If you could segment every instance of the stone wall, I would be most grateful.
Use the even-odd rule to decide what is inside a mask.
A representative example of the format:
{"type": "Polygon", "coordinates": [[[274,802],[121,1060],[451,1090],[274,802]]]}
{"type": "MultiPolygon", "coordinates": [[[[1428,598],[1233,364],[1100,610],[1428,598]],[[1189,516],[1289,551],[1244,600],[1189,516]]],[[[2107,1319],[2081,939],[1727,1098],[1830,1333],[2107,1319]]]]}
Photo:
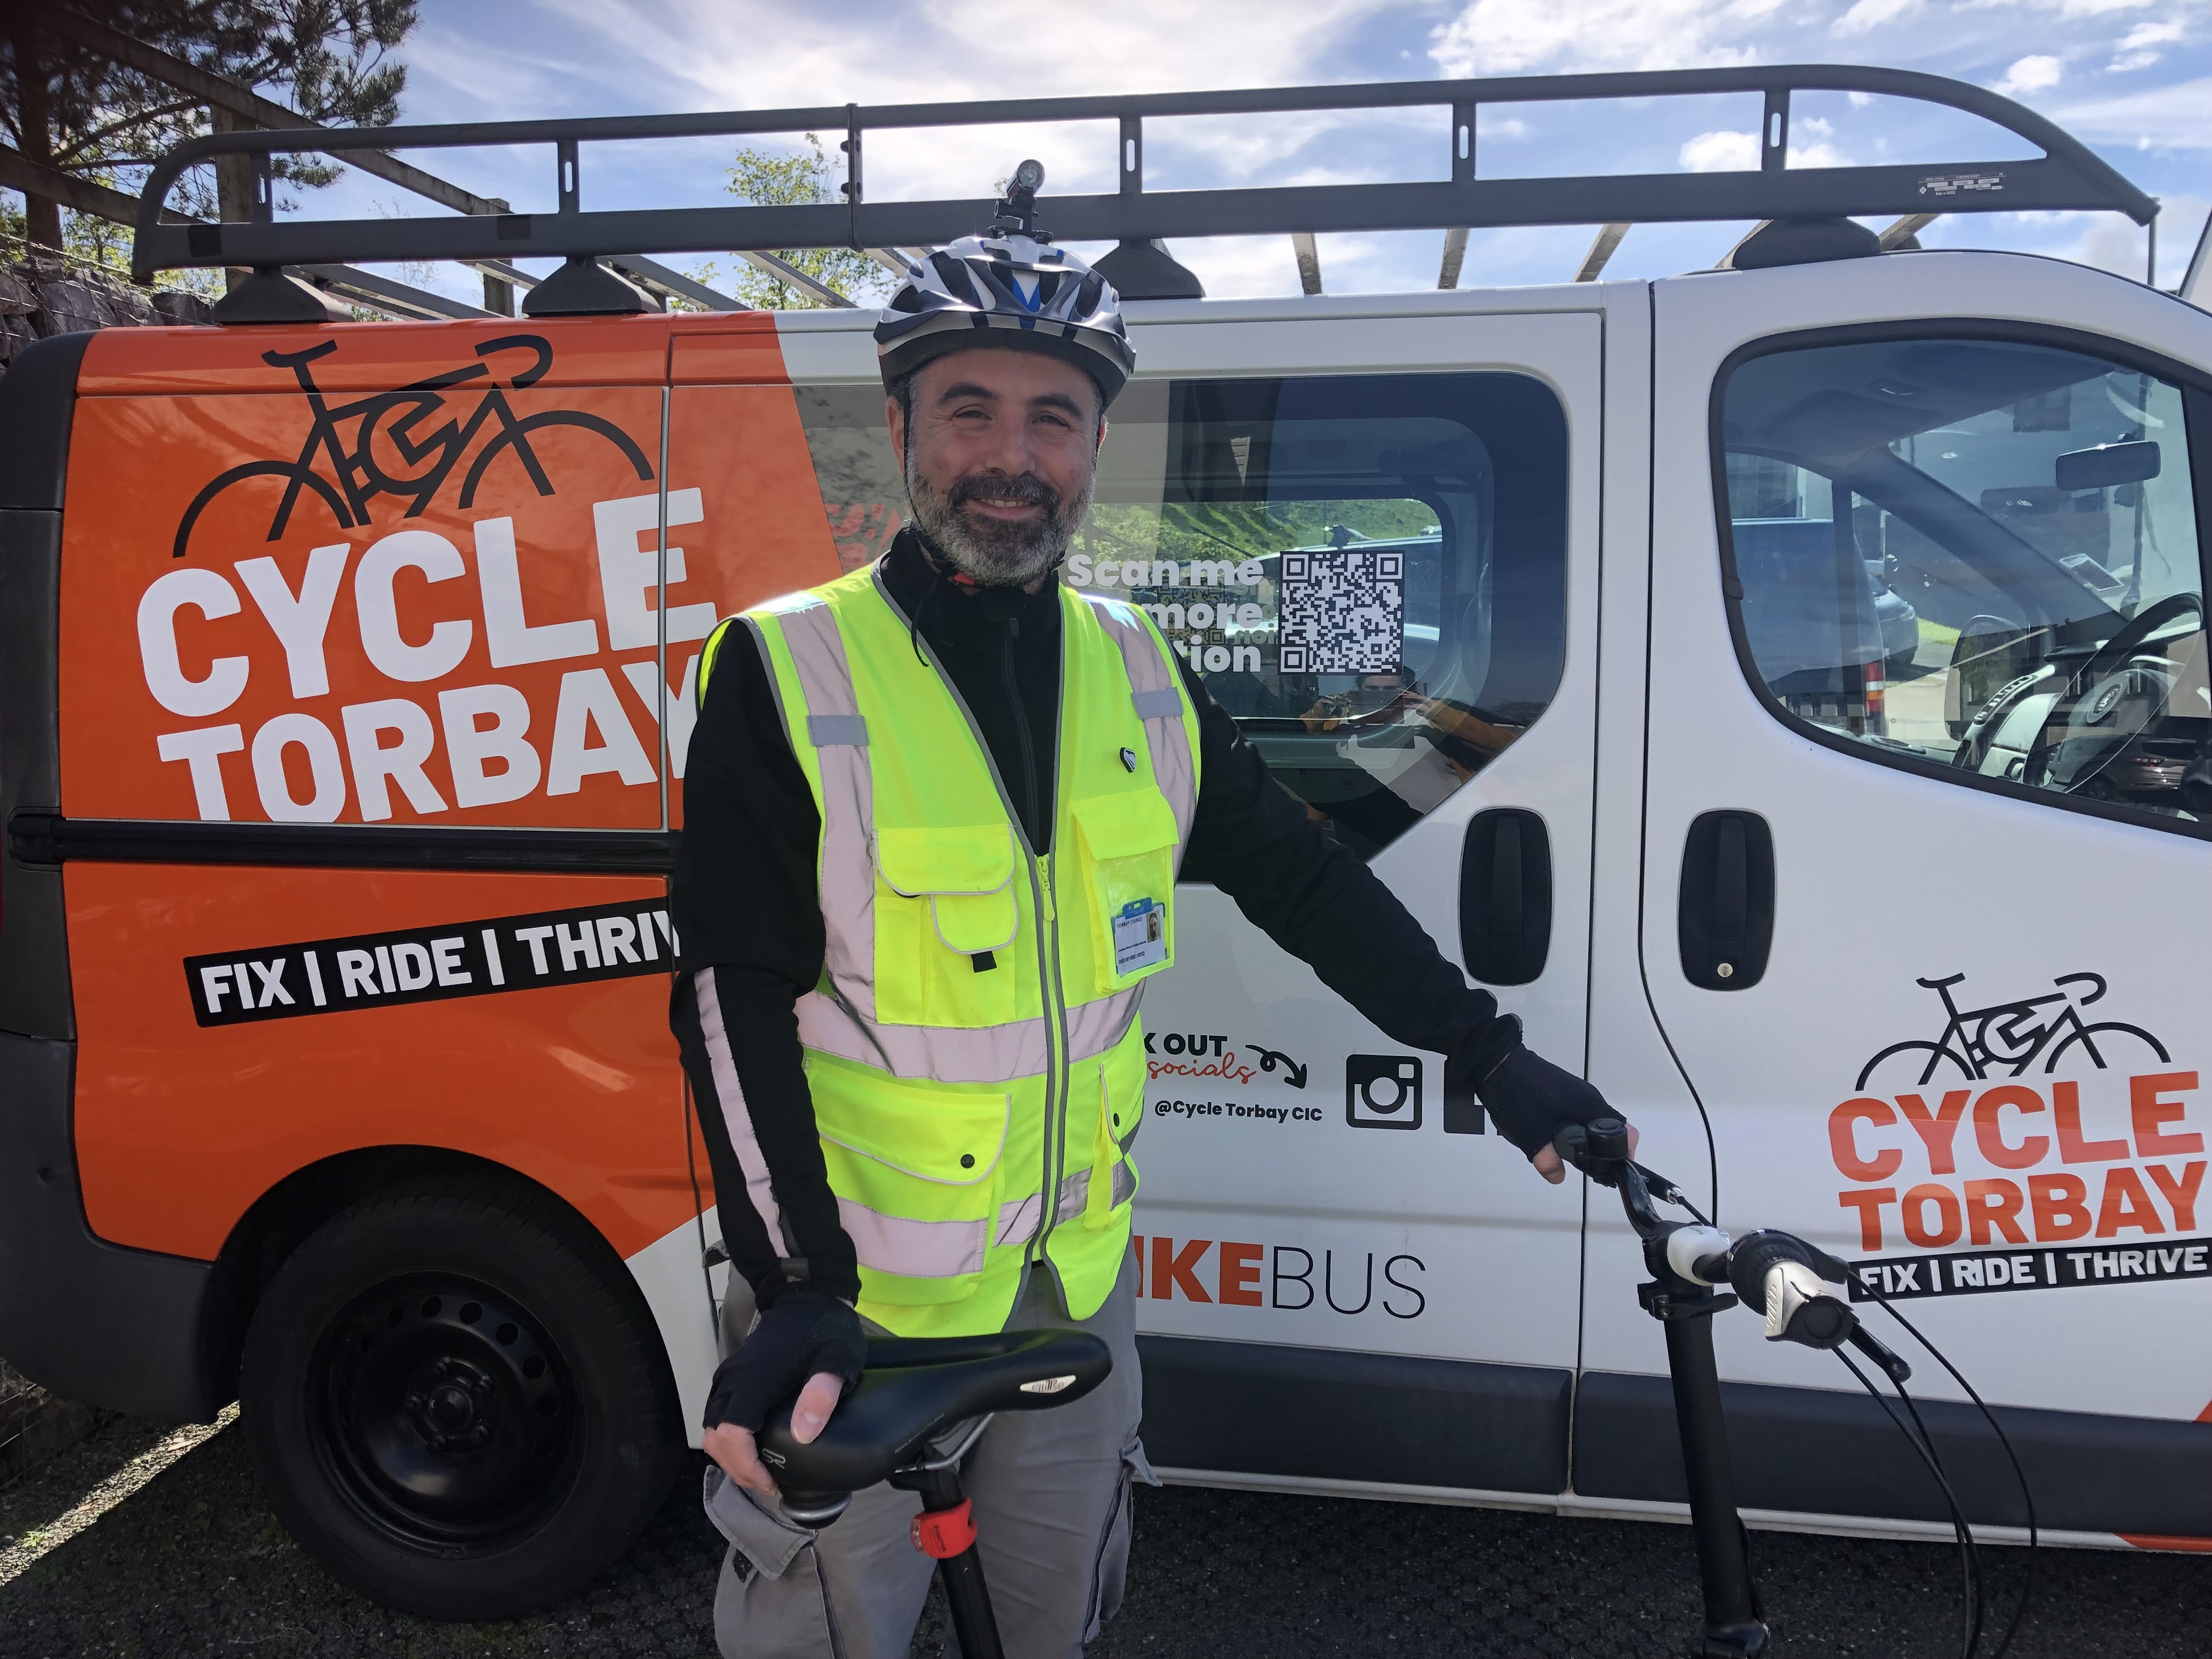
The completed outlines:
{"type": "Polygon", "coordinates": [[[31,342],[53,335],[111,326],[205,323],[210,319],[208,304],[193,295],[175,290],[145,290],[133,286],[126,279],[54,257],[33,253],[25,258],[0,262],[0,367],[31,342]]]}

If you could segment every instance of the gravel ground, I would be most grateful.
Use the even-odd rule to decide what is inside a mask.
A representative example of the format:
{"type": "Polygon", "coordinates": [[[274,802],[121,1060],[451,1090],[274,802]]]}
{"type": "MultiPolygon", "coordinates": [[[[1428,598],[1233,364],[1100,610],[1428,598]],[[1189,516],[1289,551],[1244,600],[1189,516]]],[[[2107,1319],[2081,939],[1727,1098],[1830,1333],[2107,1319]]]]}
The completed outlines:
{"type": "MultiPolygon", "coordinates": [[[[285,1535],[256,1492],[241,1437],[228,1430],[179,1431],[123,1419],[0,1495],[0,1656],[293,1655],[343,1659],[432,1659],[432,1656],[712,1656],[708,1607],[720,1546],[685,1481],[629,1556],[577,1601],[537,1618],[493,1626],[441,1626],[389,1613],[335,1587],[285,1535]]],[[[1680,1659],[1696,1610],[1695,1568],[1686,1528],[1445,1508],[1171,1488],[1141,1494],[1129,1601],[1093,1659],[1286,1659],[1376,1653],[1456,1659],[1680,1659]]],[[[1892,1659],[1957,1652],[1959,1588],[1955,1555],[1948,1547],[1760,1534],[1753,1539],[1780,1659],[1892,1659]]],[[[2057,1659],[2123,1651],[2141,1659],[2202,1659],[2212,1640],[2212,1561],[2198,1557],[2045,1551],[2036,1602],[2014,1654],[2057,1659]]],[[[2020,1582],[2021,1552],[1990,1553],[2006,1602],[2020,1582]]],[[[941,1652],[941,1620],[933,1605],[915,1649],[919,1656],[941,1652]]]]}

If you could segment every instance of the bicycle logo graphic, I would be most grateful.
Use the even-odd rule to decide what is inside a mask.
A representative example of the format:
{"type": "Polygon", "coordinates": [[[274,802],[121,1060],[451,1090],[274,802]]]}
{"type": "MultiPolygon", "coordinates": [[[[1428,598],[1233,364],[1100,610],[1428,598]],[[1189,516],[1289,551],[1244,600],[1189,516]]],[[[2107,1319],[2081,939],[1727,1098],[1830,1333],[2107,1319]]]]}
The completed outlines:
{"type": "Polygon", "coordinates": [[[510,449],[541,497],[553,495],[556,489],[530,444],[531,433],[568,425],[597,433],[617,447],[642,483],[653,479],[653,467],[635,441],[612,422],[580,410],[553,410],[518,416],[504,393],[527,388],[542,380],[553,362],[550,343],[542,336],[519,333],[483,342],[474,348],[477,361],[401,387],[332,405],[314,382],[312,365],[339,348],[336,338],[295,352],[267,351],[262,360],[272,367],[291,369],[313,416],[308,434],[296,459],[261,459],[231,467],[204,485],[187,507],[176,530],[172,557],[185,557],[194,525],[221,493],[250,478],[275,477],[287,481],[266,538],[280,540],[305,490],[324,501],[342,530],[368,526],[371,501],[386,494],[407,500],[403,517],[417,517],[428,507],[480,432],[490,426],[495,434],[476,453],[464,477],[458,501],[463,510],[471,507],[486,470],[495,457],[510,449]],[[481,380],[491,382],[465,420],[429,424],[447,406],[446,392],[481,380]],[[510,351],[531,353],[532,361],[501,380],[486,359],[510,351]],[[402,468],[395,472],[377,455],[380,439],[402,468]]]}
{"type": "Polygon", "coordinates": [[[1960,1009],[1951,989],[1964,981],[1965,974],[1915,982],[1938,994],[1948,1019],[1938,1040],[1911,1040],[1887,1046],[1865,1064],[1855,1086],[1863,1093],[1877,1070],[1889,1061],[1892,1081],[1917,1068],[1911,1086],[1928,1085],[1948,1063],[1966,1081],[1983,1081],[1993,1073],[2021,1077],[2040,1058],[2045,1073],[2054,1072],[2066,1054],[2078,1045],[2100,1070],[2108,1067],[2107,1054],[2118,1059],[2136,1043],[2148,1048],[2162,1065],[2171,1063],[2168,1050],[2155,1036],[2136,1026],[2116,1021],[2084,1022],[2079,1011],[2103,999],[2108,984],[2100,975],[2085,972],[2057,976],[2053,993],[1976,1009],[1960,1009]]]}

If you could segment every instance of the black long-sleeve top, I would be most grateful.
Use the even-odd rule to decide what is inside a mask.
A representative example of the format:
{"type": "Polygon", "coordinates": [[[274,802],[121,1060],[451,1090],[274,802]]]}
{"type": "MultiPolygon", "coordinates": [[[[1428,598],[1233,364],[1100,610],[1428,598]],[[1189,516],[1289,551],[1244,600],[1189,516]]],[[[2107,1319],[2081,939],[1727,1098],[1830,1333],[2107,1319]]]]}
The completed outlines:
{"type": "MultiPolygon", "coordinates": [[[[794,1003],[821,980],[826,944],[817,883],[820,819],[750,635],[738,630],[722,648],[690,743],[684,785],[684,823],[672,896],[681,951],[672,1013],[708,1146],[726,1249],[764,1308],[788,1282],[856,1299],[859,1268],[828,1182],[801,1058],[794,1003]]],[[[1186,666],[1183,679],[1200,716],[1200,794],[1179,879],[1216,884],[1261,929],[1396,1042],[1452,1057],[1446,1080],[1480,1076],[1518,1040],[1518,1024],[1443,958],[1420,925],[1355,854],[1327,837],[1186,666]]],[[[949,675],[973,714],[1033,848],[1048,850],[1053,826],[1061,616],[1051,581],[1033,595],[1006,588],[971,588],[940,577],[911,532],[902,532],[883,561],[883,581],[916,627],[916,644],[949,675]]]]}

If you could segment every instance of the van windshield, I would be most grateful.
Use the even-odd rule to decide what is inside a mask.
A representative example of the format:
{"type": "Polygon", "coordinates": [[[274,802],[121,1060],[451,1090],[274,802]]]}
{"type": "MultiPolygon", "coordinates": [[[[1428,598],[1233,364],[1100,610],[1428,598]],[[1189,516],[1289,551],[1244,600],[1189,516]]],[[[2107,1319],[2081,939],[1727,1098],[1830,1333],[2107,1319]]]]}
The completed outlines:
{"type": "Polygon", "coordinates": [[[2212,696],[2208,696],[2201,566],[2183,394],[2176,385],[2087,354],[2013,341],[1921,337],[1778,352],[1741,364],[1723,392],[1723,442],[1735,603],[1744,647],[1765,691],[1785,712],[1835,733],[1987,777],[2189,818],[2212,815],[2212,696]]]}

